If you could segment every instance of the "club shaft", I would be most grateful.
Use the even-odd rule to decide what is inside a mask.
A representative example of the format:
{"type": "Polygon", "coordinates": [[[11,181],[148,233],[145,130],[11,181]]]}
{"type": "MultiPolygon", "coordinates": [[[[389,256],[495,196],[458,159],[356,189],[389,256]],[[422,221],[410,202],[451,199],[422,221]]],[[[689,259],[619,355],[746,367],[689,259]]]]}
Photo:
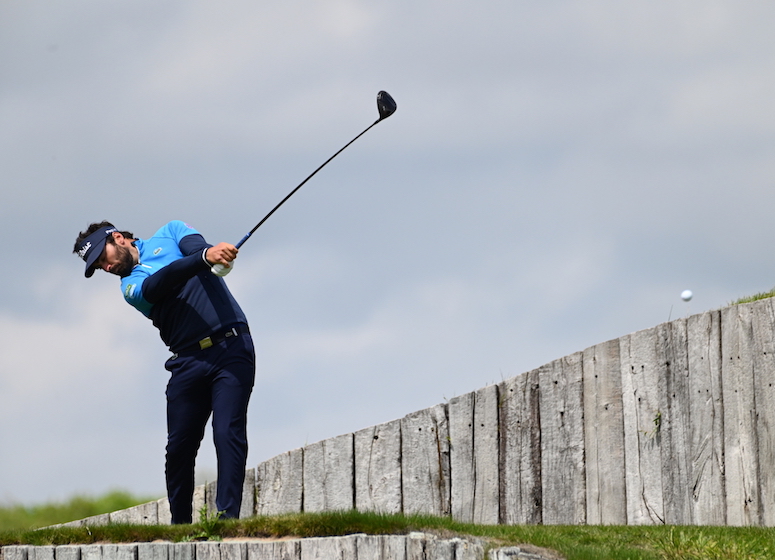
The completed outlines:
{"type": "Polygon", "coordinates": [[[265,221],[279,208],[311,178],[338,155],[359,138],[383,119],[378,119],[349,142],[327,160],[308,176],[283,199],[251,230],[234,246],[239,249],[265,221]]]}

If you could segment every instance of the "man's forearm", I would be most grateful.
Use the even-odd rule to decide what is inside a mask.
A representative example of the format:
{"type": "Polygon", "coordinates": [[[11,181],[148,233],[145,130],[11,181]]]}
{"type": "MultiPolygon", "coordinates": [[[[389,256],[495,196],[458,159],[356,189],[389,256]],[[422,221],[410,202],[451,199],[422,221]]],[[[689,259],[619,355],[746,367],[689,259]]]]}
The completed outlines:
{"type": "Polygon", "coordinates": [[[145,279],[142,288],[143,296],[150,304],[155,304],[168,294],[172,289],[201,272],[209,269],[209,265],[204,257],[207,247],[203,247],[200,251],[172,262],[145,279]]]}

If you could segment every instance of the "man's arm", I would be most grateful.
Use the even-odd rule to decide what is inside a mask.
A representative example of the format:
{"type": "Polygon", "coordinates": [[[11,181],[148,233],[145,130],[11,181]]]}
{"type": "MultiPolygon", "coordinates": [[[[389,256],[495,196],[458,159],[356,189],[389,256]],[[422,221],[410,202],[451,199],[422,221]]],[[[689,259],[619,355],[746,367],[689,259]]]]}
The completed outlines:
{"type": "Polygon", "coordinates": [[[179,243],[179,248],[185,256],[165,266],[144,280],[142,287],[143,298],[153,305],[165,297],[174,288],[202,271],[209,270],[211,266],[217,263],[228,265],[235,258],[238,251],[234,246],[226,243],[220,243],[215,246],[209,245],[200,234],[193,234],[183,237],[179,243]]]}
{"type": "Polygon", "coordinates": [[[203,257],[203,253],[199,253],[181,258],[163,267],[153,274],[147,277],[142,283],[142,290],[143,298],[150,303],[154,304],[161,300],[175,287],[191,278],[200,272],[207,270],[209,267],[203,257]]]}
{"type": "Polygon", "coordinates": [[[191,234],[182,238],[179,243],[179,248],[184,255],[191,255],[196,253],[200,253],[206,248],[205,258],[210,265],[222,264],[228,267],[231,262],[237,257],[238,249],[234,246],[228,243],[222,242],[214,246],[208,244],[201,234],[191,234]]]}

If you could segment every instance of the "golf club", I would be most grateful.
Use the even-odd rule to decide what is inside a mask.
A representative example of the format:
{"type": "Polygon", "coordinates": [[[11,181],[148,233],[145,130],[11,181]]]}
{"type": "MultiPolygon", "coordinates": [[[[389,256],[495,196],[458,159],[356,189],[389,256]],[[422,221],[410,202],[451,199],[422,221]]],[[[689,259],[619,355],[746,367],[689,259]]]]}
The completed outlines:
{"type": "MultiPolygon", "coordinates": [[[[379,114],[379,118],[344,146],[327,160],[308,176],[283,199],[252,229],[234,246],[239,249],[266,220],[312,177],[332,160],[349,146],[374,126],[394,113],[397,108],[396,101],[385,91],[380,91],[377,95],[377,106],[379,114]]],[[[211,266],[211,271],[218,276],[224,276],[231,271],[231,267],[227,268],[223,265],[219,263],[211,266]]]]}

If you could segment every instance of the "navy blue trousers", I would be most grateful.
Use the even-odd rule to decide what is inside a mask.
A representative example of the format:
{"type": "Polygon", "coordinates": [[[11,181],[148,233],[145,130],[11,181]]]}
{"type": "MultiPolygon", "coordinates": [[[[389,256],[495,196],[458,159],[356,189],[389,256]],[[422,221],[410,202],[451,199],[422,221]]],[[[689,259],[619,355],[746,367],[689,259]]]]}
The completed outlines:
{"type": "Polygon", "coordinates": [[[203,437],[207,421],[212,414],[213,435],[217,459],[217,473],[216,506],[226,519],[239,517],[248,448],[247,435],[247,409],[255,378],[255,352],[250,334],[241,334],[206,349],[171,358],[164,365],[171,374],[166,391],[167,405],[168,440],[166,450],[166,482],[173,524],[191,523],[195,459],[203,437]]]}

